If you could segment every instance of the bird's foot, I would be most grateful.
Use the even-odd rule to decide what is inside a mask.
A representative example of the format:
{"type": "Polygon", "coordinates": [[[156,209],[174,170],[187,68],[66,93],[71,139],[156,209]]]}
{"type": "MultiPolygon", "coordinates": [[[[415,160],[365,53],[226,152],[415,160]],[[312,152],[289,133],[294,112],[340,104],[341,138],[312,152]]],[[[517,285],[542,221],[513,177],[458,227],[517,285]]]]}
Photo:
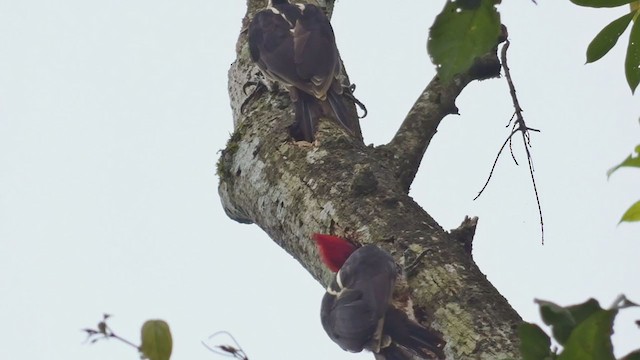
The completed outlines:
{"type": "Polygon", "coordinates": [[[353,102],[363,111],[363,115],[358,115],[358,119],[359,117],[361,119],[367,116],[368,112],[365,105],[359,100],[355,97],[353,93],[355,92],[356,86],[355,84],[352,84],[347,87],[343,87],[343,93],[345,97],[346,97],[353,102]]]}
{"type": "Polygon", "coordinates": [[[242,90],[245,95],[247,95],[247,88],[254,87],[250,94],[245,98],[240,107],[241,114],[245,114],[246,107],[248,104],[250,102],[261,94],[266,90],[268,90],[268,85],[261,79],[256,80],[249,80],[242,86],[242,90]]]}
{"type": "Polygon", "coordinates": [[[422,251],[414,258],[410,264],[406,265],[403,269],[406,275],[408,276],[413,275],[416,269],[417,270],[419,266],[421,261],[427,253],[431,251],[431,249],[427,249],[422,251]]]}

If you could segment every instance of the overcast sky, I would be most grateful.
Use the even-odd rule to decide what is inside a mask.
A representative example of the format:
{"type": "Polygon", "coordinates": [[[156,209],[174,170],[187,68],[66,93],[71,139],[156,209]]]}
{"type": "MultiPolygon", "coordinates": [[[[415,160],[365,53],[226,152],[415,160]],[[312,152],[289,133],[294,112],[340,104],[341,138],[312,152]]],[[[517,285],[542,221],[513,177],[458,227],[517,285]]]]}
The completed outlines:
{"type": "MultiPolygon", "coordinates": [[[[233,59],[245,3],[239,0],[130,0],[88,1],[0,0],[0,323],[0,359],[138,359],[134,350],[113,341],[87,345],[80,328],[95,326],[104,311],[114,315],[109,324],[119,334],[138,343],[140,326],[147,318],[167,319],[174,334],[174,359],[218,359],[199,344],[215,331],[231,331],[252,359],[371,359],[370,355],[346,354],[324,334],[318,316],[323,289],[294,259],[275,245],[256,225],[239,225],[226,217],[218,201],[215,163],[233,128],[227,90],[227,72],[233,59]]],[[[457,101],[462,116],[448,117],[439,128],[410,193],[446,230],[457,226],[466,214],[480,217],[474,244],[474,259],[495,286],[527,321],[539,320],[534,297],[571,305],[594,296],[607,307],[620,292],[639,302],[640,224],[616,224],[624,211],[639,198],[637,170],[620,170],[607,182],[606,170],[625,158],[640,141],[640,101],[630,95],[623,72],[625,40],[599,63],[584,66],[586,44],[601,28],[626,10],[581,9],[565,1],[539,1],[538,7],[526,0],[505,2],[500,8],[512,42],[509,62],[528,124],[543,131],[531,136],[536,173],[545,219],[546,244],[541,246],[537,210],[520,141],[514,141],[514,151],[522,166],[516,166],[505,153],[484,196],[473,202],[508,131],[505,127],[512,111],[505,81],[492,80],[471,84],[457,101]]],[[[434,72],[425,50],[428,29],[444,2],[397,0],[390,9],[385,1],[346,0],[338,2],[333,22],[339,48],[359,97],[368,107],[369,115],[362,123],[366,143],[386,143],[434,72]]],[[[640,318],[640,310],[627,310],[616,324],[615,347],[619,357],[640,344],[640,331],[632,322],[640,318]]]]}

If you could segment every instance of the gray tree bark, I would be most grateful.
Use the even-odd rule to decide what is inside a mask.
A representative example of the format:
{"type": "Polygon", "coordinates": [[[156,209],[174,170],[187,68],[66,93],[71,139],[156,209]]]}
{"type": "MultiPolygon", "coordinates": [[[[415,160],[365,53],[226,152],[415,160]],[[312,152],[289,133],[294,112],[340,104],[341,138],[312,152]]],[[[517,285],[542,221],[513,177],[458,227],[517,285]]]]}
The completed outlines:
{"type": "MultiPolygon", "coordinates": [[[[406,270],[406,283],[398,287],[393,300],[423,324],[440,332],[447,343],[445,350],[447,359],[520,359],[517,326],[522,320],[474,263],[470,250],[476,219],[466,219],[458,230],[447,232],[419,205],[408,196],[408,191],[429,143],[442,119],[449,114],[456,113],[455,99],[470,81],[499,74],[499,64],[495,51],[478,60],[472,69],[445,84],[436,77],[426,86],[390,143],[377,147],[367,146],[359,139],[349,136],[331,121],[322,121],[314,145],[293,143],[286,128],[293,123],[293,107],[285,91],[279,90],[264,93],[249,100],[242,114],[240,107],[247,97],[241,88],[249,80],[254,80],[259,71],[250,60],[246,39],[246,29],[252,16],[266,5],[266,0],[247,0],[247,11],[237,45],[237,58],[229,72],[229,91],[234,117],[235,130],[218,162],[219,192],[223,207],[230,218],[238,222],[257,224],[281,247],[291,255],[324,286],[333,276],[321,263],[310,234],[315,233],[331,233],[346,236],[360,243],[374,243],[390,252],[406,270]]],[[[314,2],[332,12],[333,0],[314,2]]]]}

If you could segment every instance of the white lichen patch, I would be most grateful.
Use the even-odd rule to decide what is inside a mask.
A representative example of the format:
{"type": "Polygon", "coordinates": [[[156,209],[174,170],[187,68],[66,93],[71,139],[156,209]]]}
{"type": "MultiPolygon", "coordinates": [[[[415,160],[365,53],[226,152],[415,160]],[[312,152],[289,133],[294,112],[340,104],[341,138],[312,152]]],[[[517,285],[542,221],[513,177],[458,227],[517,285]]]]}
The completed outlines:
{"type": "Polygon", "coordinates": [[[371,239],[370,229],[368,225],[364,225],[355,231],[357,235],[357,238],[361,240],[367,240],[371,239]]]}
{"type": "Polygon", "coordinates": [[[459,271],[463,271],[466,269],[462,265],[455,263],[451,264],[447,264],[444,266],[447,271],[451,274],[455,274],[459,271]]]}
{"type": "MultiPolygon", "coordinates": [[[[233,172],[236,173],[239,169],[241,172],[241,176],[247,176],[252,183],[260,184],[264,183],[264,178],[262,173],[265,166],[264,162],[254,156],[254,154],[257,150],[259,143],[259,138],[255,138],[248,142],[244,141],[238,143],[238,148],[235,157],[233,172]]],[[[266,183],[262,185],[267,185],[266,183]]]]}
{"type": "Polygon", "coordinates": [[[311,178],[306,182],[310,189],[315,190],[317,190],[316,189],[318,185],[317,181],[313,178],[311,178]]]}
{"type": "Polygon", "coordinates": [[[325,157],[328,153],[327,150],[314,148],[314,149],[308,152],[307,151],[306,160],[309,164],[313,164],[319,161],[325,157]]]}
{"type": "Polygon", "coordinates": [[[321,213],[320,211],[319,219],[326,220],[328,220],[334,217],[335,213],[335,209],[332,202],[327,202],[322,208],[321,213]]]}
{"type": "Polygon", "coordinates": [[[421,297],[425,297],[429,298],[437,295],[443,291],[449,291],[461,288],[462,284],[460,273],[457,268],[450,265],[443,265],[445,266],[435,267],[428,271],[422,271],[413,278],[419,283],[411,285],[414,296],[421,297]]]}
{"type": "Polygon", "coordinates": [[[446,271],[453,274],[454,273],[456,273],[456,267],[451,264],[445,264],[444,267],[446,271]]]}
{"type": "Polygon", "coordinates": [[[448,340],[447,347],[453,348],[458,356],[469,355],[473,354],[481,337],[475,330],[471,314],[463,310],[458,303],[449,303],[435,311],[435,317],[439,320],[431,324],[435,329],[443,332],[448,340]],[[439,327],[437,323],[447,324],[447,327],[439,327]]]}
{"type": "Polygon", "coordinates": [[[424,250],[423,246],[422,246],[418,244],[413,243],[409,245],[409,249],[413,252],[418,254],[423,252],[424,250]]]}

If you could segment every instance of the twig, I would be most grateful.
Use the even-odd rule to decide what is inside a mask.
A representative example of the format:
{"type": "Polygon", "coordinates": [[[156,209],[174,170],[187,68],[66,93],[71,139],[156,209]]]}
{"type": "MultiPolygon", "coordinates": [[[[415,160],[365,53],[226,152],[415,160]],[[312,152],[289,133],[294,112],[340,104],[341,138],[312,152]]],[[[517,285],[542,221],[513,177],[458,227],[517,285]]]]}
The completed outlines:
{"type": "Polygon", "coordinates": [[[103,320],[98,323],[97,329],[91,329],[87,328],[82,330],[87,333],[87,342],[89,339],[92,344],[102,339],[113,338],[133,347],[137,350],[141,349],[139,346],[126,339],[123,338],[114,333],[114,332],[106,323],[107,319],[112,316],[108,314],[103,314],[103,320]]]}
{"type": "Polygon", "coordinates": [[[235,358],[241,360],[249,360],[246,354],[242,348],[233,336],[232,334],[226,331],[219,331],[209,336],[209,340],[215,337],[222,335],[227,335],[233,342],[235,346],[227,345],[222,345],[210,346],[203,341],[201,342],[203,346],[209,350],[214,353],[222,356],[235,358]]]}
{"type": "Polygon", "coordinates": [[[514,108],[514,114],[511,118],[507,126],[509,126],[515,118],[511,132],[501,147],[495,159],[488,177],[482,188],[474,199],[475,201],[482,194],[488,185],[491,179],[499,158],[507,143],[509,143],[511,154],[514,161],[518,166],[518,163],[513,153],[513,150],[511,145],[513,136],[518,132],[521,132],[523,140],[524,147],[526,154],[531,178],[539,215],[541,232],[541,241],[544,245],[544,227],[542,210],[534,174],[533,159],[529,148],[531,147],[530,138],[530,131],[537,132],[541,131],[528,127],[525,122],[522,112],[523,111],[516,96],[516,92],[507,62],[507,53],[510,43],[508,39],[506,39],[502,48],[501,57],[502,67],[505,73],[505,78],[508,84],[514,108]]]}
{"type": "Polygon", "coordinates": [[[504,142],[497,154],[493,164],[490,171],[489,175],[485,183],[479,192],[473,200],[475,201],[475,200],[479,198],[484,191],[488,185],[491,179],[493,174],[499,158],[502,152],[507,144],[511,139],[514,134],[519,130],[517,129],[511,131],[511,133],[504,142]]]}

